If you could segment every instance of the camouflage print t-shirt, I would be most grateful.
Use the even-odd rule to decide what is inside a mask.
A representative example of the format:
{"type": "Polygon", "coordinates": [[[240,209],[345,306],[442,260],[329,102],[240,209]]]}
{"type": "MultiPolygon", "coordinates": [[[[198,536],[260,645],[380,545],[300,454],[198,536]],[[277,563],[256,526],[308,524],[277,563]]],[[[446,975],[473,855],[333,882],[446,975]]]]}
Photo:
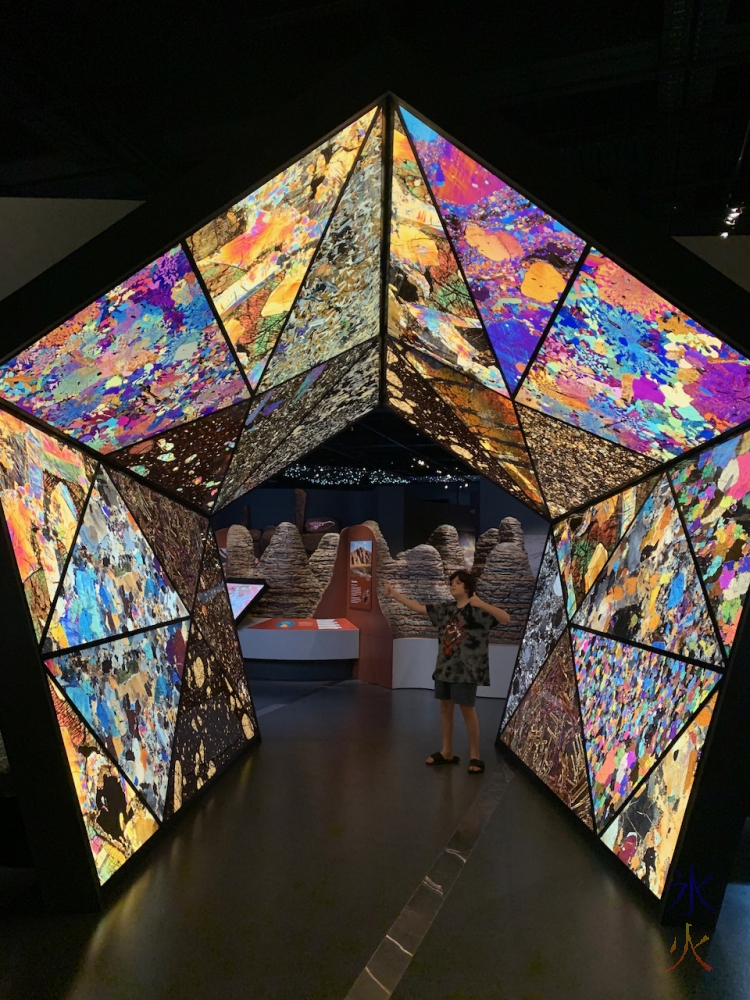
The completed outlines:
{"type": "Polygon", "coordinates": [[[438,629],[438,656],[433,679],[453,683],[475,683],[481,686],[489,686],[488,635],[490,630],[498,621],[487,612],[467,604],[460,610],[454,600],[425,605],[430,620],[438,629]]]}

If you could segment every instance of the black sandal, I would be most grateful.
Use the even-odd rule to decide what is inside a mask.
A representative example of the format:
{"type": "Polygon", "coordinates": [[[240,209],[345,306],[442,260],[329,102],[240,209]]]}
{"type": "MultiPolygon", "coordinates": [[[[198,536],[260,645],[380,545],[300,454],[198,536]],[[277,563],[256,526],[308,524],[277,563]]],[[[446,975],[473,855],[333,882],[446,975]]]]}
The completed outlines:
{"type": "Polygon", "coordinates": [[[485,765],[482,760],[471,758],[469,764],[468,773],[473,774],[479,774],[483,773],[485,769],[485,765]]]}
{"type": "Polygon", "coordinates": [[[441,752],[431,753],[432,761],[425,761],[429,766],[458,764],[460,762],[460,758],[455,755],[450,759],[444,757],[441,752]]]}

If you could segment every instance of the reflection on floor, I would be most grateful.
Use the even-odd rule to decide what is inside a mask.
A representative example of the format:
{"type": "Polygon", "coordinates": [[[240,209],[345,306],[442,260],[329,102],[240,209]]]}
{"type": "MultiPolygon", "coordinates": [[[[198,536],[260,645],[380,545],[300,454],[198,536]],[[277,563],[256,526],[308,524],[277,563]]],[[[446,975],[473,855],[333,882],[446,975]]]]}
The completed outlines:
{"type": "MultiPolygon", "coordinates": [[[[392,692],[351,681],[325,686],[257,685],[255,695],[261,715],[263,745],[236,765],[154,851],[145,867],[103,916],[39,916],[33,891],[27,891],[25,911],[0,913],[0,996],[5,1000],[116,1000],[140,998],[311,1000],[343,1000],[404,905],[438,858],[500,760],[492,745],[503,702],[488,700],[478,703],[487,773],[479,778],[466,774],[467,746],[458,716],[456,750],[463,758],[460,767],[427,769],[423,758],[439,745],[436,704],[430,692],[406,690],[392,692]]],[[[662,1000],[747,997],[750,965],[750,885],[731,885],[718,928],[699,952],[714,969],[705,973],[690,955],[671,973],[673,931],[660,927],[620,873],[589,849],[569,816],[514,767],[512,777],[445,902],[392,996],[397,1000],[662,1000]]]]}

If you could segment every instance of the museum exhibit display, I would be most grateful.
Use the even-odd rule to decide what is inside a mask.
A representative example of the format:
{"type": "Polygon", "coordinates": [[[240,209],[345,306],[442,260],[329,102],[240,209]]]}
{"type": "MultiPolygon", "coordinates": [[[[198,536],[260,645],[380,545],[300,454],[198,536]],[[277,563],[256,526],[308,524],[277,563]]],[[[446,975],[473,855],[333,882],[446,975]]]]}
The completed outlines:
{"type": "MultiPolygon", "coordinates": [[[[360,678],[390,687],[394,628],[382,581],[420,581],[438,597],[446,592],[446,567],[465,559],[457,533],[442,529],[393,558],[376,524],[341,528],[335,519],[280,521],[257,533],[226,532],[222,548],[269,583],[267,592],[228,591],[210,518],[378,408],[385,408],[548,522],[547,541],[536,578],[514,525],[499,526],[471,543],[482,595],[517,602],[506,640],[520,645],[497,742],[579,819],[581,834],[610,854],[666,920],[679,918],[679,888],[689,872],[706,877],[707,924],[716,920],[745,803],[739,784],[750,778],[741,720],[750,708],[745,606],[750,577],[750,362],[739,335],[682,306],[686,293],[669,290],[553,210],[388,94],[285,165],[160,240],[133,247],[132,262],[63,310],[51,296],[46,323],[8,333],[0,373],[2,551],[9,668],[0,673],[0,724],[35,858],[51,901],[72,908],[97,904],[101,884],[122,876],[141,847],[259,736],[235,624],[240,600],[253,599],[278,632],[286,619],[350,620],[373,644],[360,658],[360,678]],[[277,606],[290,573],[299,585],[277,606]]],[[[402,611],[397,628],[419,635],[420,623],[402,611]]]]}
{"type": "Polygon", "coordinates": [[[266,587],[265,580],[227,580],[227,589],[235,622],[240,620],[252,606],[253,602],[262,594],[266,587]]]}

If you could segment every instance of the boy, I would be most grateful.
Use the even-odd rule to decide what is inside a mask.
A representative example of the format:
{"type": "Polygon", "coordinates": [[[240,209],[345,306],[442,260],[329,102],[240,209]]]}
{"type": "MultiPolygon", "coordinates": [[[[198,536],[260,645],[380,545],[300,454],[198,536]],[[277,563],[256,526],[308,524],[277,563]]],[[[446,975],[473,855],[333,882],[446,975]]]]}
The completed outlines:
{"type": "Polygon", "coordinates": [[[476,594],[475,578],[468,571],[458,570],[449,576],[450,590],[453,600],[425,605],[402,595],[386,582],[385,595],[398,601],[411,610],[427,616],[438,629],[438,656],[433,678],[435,682],[435,697],[440,700],[442,741],[441,751],[430,755],[426,760],[427,765],[458,764],[460,759],[452,750],[454,704],[460,705],[465,722],[470,745],[469,773],[483,773],[485,766],[479,755],[479,725],[475,705],[477,685],[489,686],[488,632],[496,623],[509,624],[510,616],[506,611],[482,601],[476,594]]]}

